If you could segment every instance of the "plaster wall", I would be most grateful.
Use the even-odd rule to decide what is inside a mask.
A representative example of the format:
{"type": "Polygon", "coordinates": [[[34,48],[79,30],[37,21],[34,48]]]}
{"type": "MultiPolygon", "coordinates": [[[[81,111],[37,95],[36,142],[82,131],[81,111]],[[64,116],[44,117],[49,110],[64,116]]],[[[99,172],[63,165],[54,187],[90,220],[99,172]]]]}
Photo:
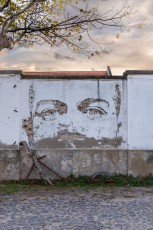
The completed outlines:
{"type": "Polygon", "coordinates": [[[128,84],[127,86],[128,90],[128,99],[127,97],[128,105],[128,149],[133,150],[152,150],[153,148],[153,75],[129,75],[127,80],[128,84]]]}
{"type": "Polygon", "coordinates": [[[20,75],[6,75],[4,74],[0,76],[0,149],[18,149],[19,139],[19,112],[20,114],[19,95],[20,75]]]}

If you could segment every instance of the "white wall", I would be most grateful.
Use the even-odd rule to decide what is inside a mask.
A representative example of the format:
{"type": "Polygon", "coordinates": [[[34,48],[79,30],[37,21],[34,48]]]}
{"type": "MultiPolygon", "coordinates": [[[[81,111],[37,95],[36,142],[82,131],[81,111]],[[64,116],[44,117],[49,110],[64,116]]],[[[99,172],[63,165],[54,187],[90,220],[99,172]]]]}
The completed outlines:
{"type": "Polygon", "coordinates": [[[152,150],[153,148],[153,75],[129,75],[128,78],[128,149],[147,150],[152,150]]]}
{"type": "Polygon", "coordinates": [[[3,149],[14,149],[18,147],[19,139],[19,115],[20,111],[19,104],[19,96],[20,80],[20,76],[16,75],[14,76],[8,75],[4,75],[3,73],[0,78],[0,148],[3,149]]]}

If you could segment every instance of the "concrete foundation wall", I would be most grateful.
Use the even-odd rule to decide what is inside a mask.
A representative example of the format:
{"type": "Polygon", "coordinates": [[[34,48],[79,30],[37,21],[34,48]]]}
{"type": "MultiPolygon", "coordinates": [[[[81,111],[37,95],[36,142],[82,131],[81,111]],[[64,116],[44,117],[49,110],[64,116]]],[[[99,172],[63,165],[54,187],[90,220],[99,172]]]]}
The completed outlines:
{"type": "MultiPolygon", "coordinates": [[[[145,177],[151,175],[153,176],[153,151],[115,150],[44,150],[42,151],[41,150],[34,152],[38,158],[45,155],[46,157],[41,160],[44,163],[51,168],[62,177],[65,177],[73,173],[75,176],[82,175],[95,176],[93,175],[102,174],[109,175],[116,174],[129,175],[145,177]]],[[[26,178],[31,168],[32,164],[32,160],[27,155],[25,151],[6,150],[4,151],[0,151],[0,180],[22,180],[26,178]]],[[[52,179],[59,179],[56,175],[43,166],[42,167],[43,171],[45,175],[52,179]]],[[[29,179],[40,179],[38,172],[35,167],[31,173],[29,179]]]]}
{"type": "Polygon", "coordinates": [[[0,150],[0,180],[19,180],[20,176],[20,154],[19,150],[0,150]]]}

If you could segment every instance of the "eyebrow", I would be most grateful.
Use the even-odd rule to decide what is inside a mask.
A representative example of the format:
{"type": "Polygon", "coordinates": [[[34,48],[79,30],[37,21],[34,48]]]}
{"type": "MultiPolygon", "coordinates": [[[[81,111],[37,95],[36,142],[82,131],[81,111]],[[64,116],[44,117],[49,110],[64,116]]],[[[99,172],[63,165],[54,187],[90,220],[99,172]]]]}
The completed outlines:
{"type": "Polygon", "coordinates": [[[43,100],[39,101],[36,105],[35,114],[38,113],[42,113],[37,110],[41,110],[41,106],[43,107],[42,110],[43,112],[43,110],[48,108],[49,110],[50,108],[51,103],[55,108],[56,109],[57,109],[60,115],[65,114],[63,113],[67,113],[67,108],[68,110],[67,104],[61,101],[57,100],[53,100],[49,99],[51,100],[43,100]]]}
{"type": "Polygon", "coordinates": [[[88,98],[82,101],[77,104],[77,108],[80,112],[85,113],[86,113],[87,108],[91,105],[90,104],[97,102],[101,102],[107,104],[107,107],[109,107],[109,102],[103,99],[96,99],[92,98],[88,98]]]}

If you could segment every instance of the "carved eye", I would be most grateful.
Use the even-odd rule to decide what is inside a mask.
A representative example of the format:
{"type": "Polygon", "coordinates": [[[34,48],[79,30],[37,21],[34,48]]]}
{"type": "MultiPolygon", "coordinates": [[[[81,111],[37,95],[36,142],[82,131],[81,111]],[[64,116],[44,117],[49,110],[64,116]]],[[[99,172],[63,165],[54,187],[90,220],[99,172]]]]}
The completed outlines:
{"type": "Polygon", "coordinates": [[[55,120],[59,115],[59,111],[56,109],[45,109],[41,111],[41,113],[36,112],[36,114],[34,115],[41,117],[42,117],[43,120],[55,120]]]}
{"type": "Polygon", "coordinates": [[[107,115],[107,113],[103,108],[95,106],[95,108],[93,105],[92,107],[88,107],[87,110],[87,117],[90,119],[98,118],[103,116],[107,115]]]}
{"type": "Polygon", "coordinates": [[[41,112],[42,114],[43,121],[44,120],[52,120],[56,119],[59,114],[58,110],[54,109],[46,109],[41,112]]]}

